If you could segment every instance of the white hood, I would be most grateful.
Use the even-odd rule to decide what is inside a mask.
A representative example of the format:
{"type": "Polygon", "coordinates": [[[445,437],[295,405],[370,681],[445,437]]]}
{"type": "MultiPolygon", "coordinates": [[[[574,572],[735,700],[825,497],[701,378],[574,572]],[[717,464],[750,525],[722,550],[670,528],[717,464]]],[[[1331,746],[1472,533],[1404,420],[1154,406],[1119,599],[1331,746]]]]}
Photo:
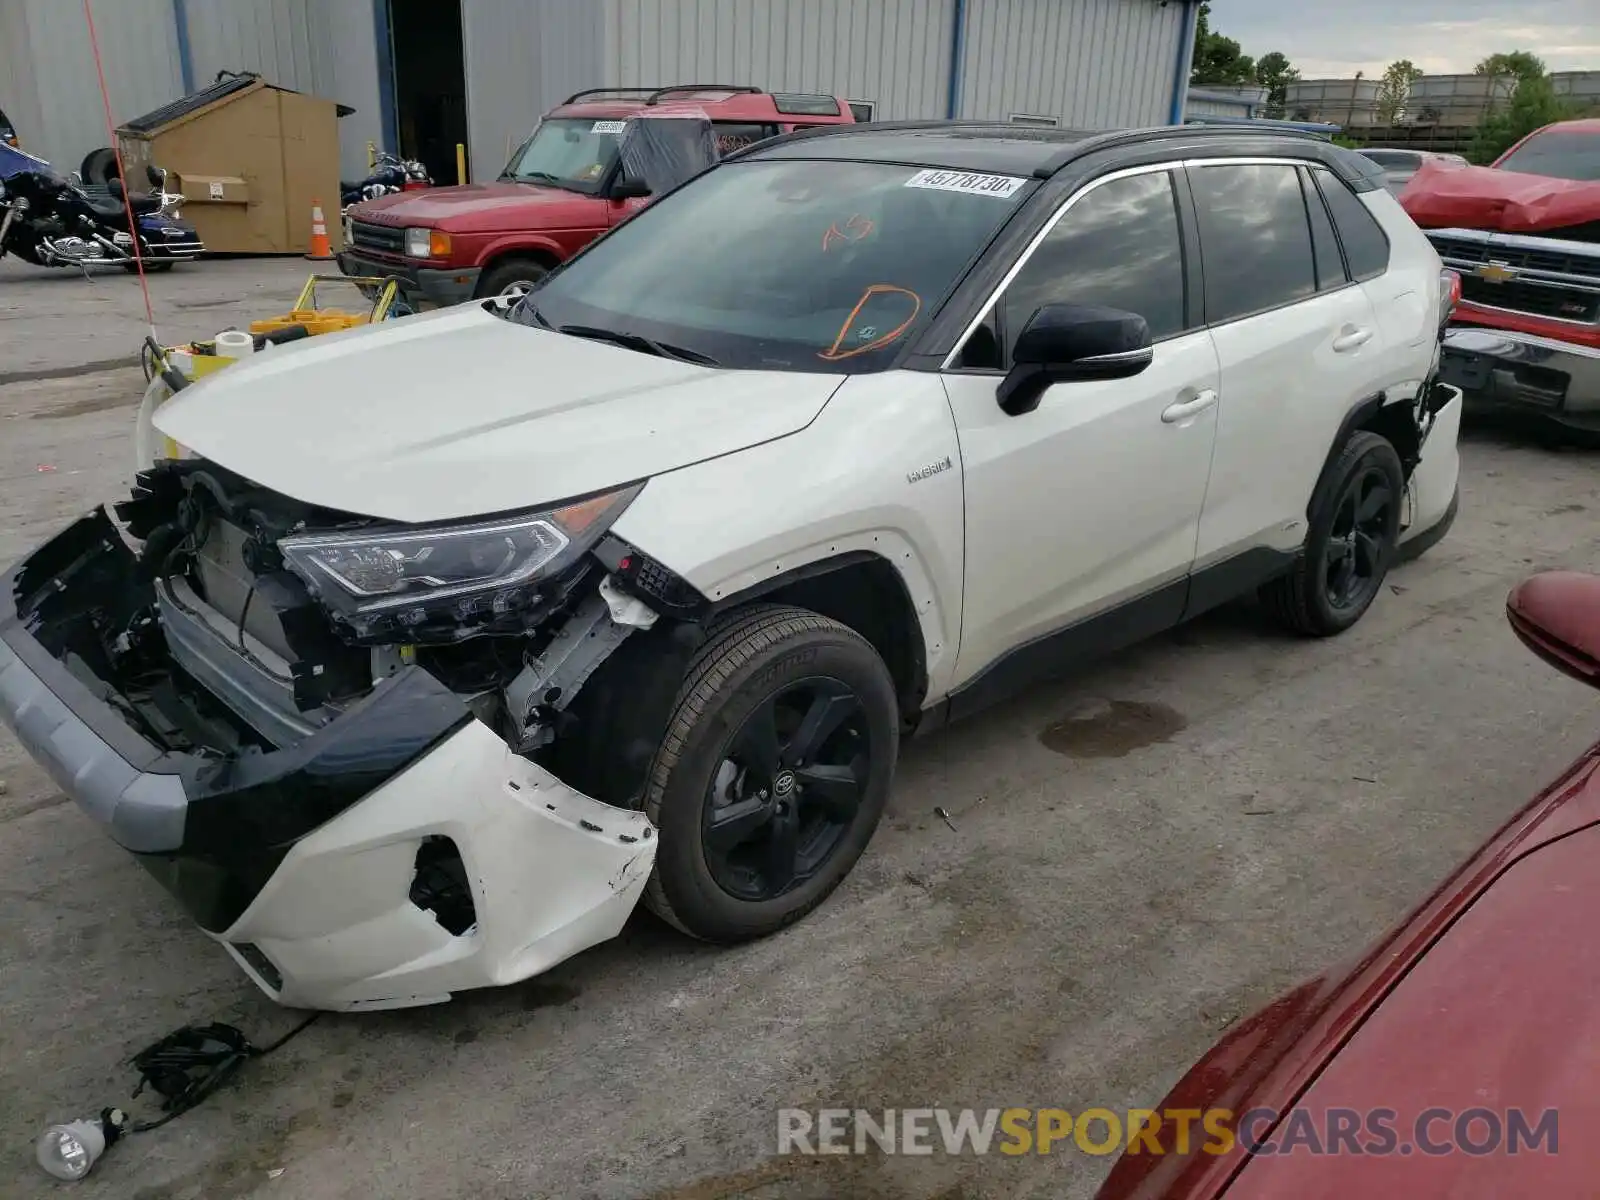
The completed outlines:
{"type": "Polygon", "coordinates": [[[269,349],[205,379],[157,410],[155,426],[179,444],[265,487],[307,503],[404,522],[455,519],[526,508],[637,480],[793,433],[810,424],[842,381],[841,375],[711,369],[507,322],[473,303],[269,349]]]}

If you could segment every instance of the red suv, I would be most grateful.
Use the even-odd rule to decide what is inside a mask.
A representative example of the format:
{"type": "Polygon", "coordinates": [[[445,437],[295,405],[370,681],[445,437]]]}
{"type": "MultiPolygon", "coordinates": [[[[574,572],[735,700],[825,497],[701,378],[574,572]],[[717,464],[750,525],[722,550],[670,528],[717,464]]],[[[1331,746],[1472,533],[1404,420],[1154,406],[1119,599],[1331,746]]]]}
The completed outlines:
{"type": "Polygon", "coordinates": [[[712,123],[719,154],[797,129],[856,121],[848,102],[828,95],[768,93],[754,87],[690,84],[661,88],[604,88],[578,92],[547,114],[494,182],[399,193],[359,204],[350,212],[340,267],[347,275],[397,276],[409,301],[443,306],[524,288],[649,201],[640,183],[624,176],[620,164],[621,136],[629,118],[703,113],[712,123]]]}

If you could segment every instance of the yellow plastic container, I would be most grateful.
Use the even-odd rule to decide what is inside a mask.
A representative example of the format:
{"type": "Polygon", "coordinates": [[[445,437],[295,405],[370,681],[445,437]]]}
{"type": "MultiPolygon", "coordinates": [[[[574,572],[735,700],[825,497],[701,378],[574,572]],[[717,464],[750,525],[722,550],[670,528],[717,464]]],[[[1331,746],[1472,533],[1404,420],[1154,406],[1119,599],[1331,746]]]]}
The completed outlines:
{"type": "Polygon", "coordinates": [[[370,313],[351,313],[335,309],[297,309],[276,317],[251,322],[248,328],[252,335],[268,334],[292,326],[303,325],[311,336],[339,331],[370,323],[370,313]]]}

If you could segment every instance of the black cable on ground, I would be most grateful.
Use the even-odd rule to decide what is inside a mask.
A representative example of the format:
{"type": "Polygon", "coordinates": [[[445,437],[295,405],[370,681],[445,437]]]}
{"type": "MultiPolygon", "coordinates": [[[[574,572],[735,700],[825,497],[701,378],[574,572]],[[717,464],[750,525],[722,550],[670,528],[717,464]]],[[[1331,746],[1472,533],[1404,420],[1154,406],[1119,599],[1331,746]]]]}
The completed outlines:
{"type": "Polygon", "coordinates": [[[266,1047],[256,1047],[239,1029],[222,1023],[181,1027],[135,1055],[131,1061],[141,1078],[132,1095],[137,1098],[147,1086],[161,1096],[162,1117],[129,1125],[126,1132],[137,1133],[156,1129],[193,1108],[228,1081],[244,1062],[271,1054],[307,1028],[323,1014],[317,1011],[266,1047]]]}

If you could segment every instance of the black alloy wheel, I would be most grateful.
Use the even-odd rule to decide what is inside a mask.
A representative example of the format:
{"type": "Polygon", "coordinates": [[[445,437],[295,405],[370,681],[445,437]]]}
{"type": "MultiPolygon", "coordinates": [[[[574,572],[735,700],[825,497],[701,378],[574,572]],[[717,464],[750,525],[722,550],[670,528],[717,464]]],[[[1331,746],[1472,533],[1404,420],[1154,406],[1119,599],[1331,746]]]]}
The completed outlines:
{"type": "Polygon", "coordinates": [[[686,669],[647,779],[643,810],[660,831],[655,859],[643,900],[657,915],[688,935],[724,945],[769,936],[801,919],[837,889],[863,854],[887,803],[898,751],[901,709],[893,678],[873,646],[853,629],[810,610],[759,602],[713,622],[686,669]]]}
{"type": "Polygon", "coordinates": [[[859,811],[872,763],[872,735],[863,702],[848,685],[835,678],[811,677],[794,681],[758,704],[731,739],[707,791],[703,831],[703,853],[712,877],[721,888],[740,900],[758,902],[776,899],[815,876],[838,849],[859,811]]]}
{"type": "Polygon", "coordinates": [[[1358,430],[1350,436],[1316,485],[1304,546],[1287,572],[1258,589],[1263,606],[1279,623],[1299,634],[1317,637],[1335,636],[1354,626],[1377,599],[1388,571],[1395,564],[1406,481],[1398,454],[1390,441],[1372,431],[1358,430]]]}
{"type": "Polygon", "coordinates": [[[1369,464],[1351,478],[1335,503],[1334,523],[1324,547],[1322,571],[1328,604],[1335,612],[1359,611],[1371,603],[1386,574],[1397,494],[1392,490],[1387,472],[1377,464],[1369,464]]]}

